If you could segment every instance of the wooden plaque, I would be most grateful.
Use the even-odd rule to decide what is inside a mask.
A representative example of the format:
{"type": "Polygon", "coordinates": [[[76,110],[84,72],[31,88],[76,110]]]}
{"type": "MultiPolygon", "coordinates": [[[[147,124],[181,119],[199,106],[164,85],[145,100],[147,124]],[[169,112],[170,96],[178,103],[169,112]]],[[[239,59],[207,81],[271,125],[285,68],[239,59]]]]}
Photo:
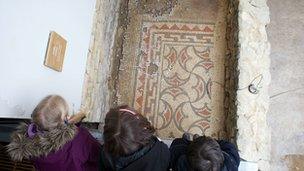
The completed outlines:
{"type": "Polygon", "coordinates": [[[47,48],[46,56],[45,58],[44,65],[57,71],[60,72],[62,71],[64,58],[66,47],[67,41],[57,33],[53,31],[50,32],[49,40],[47,48]]]}

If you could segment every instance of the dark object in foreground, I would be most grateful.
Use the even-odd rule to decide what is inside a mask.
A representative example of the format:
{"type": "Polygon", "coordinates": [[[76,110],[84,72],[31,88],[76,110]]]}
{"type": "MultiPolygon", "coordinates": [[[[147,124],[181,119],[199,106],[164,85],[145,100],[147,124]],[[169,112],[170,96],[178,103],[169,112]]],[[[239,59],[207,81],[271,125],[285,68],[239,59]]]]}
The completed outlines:
{"type": "Polygon", "coordinates": [[[215,140],[210,137],[202,136],[195,136],[193,141],[189,140],[188,136],[184,135],[183,138],[175,138],[170,147],[171,159],[170,165],[174,171],[178,171],[189,170],[187,171],[196,170],[209,170],[232,171],[237,171],[240,163],[240,158],[236,147],[231,143],[227,141],[221,140],[215,140]]]}
{"type": "Polygon", "coordinates": [[[6,151],[5,147],[6,143],[0,143],[0,170],[3,171],[20,171],[18,170],[27,171],[33,171],[35,170],[32,162],[27,160],[23,160],[22,162],[15,162],[11,160],[10,159],[6,151]]]}

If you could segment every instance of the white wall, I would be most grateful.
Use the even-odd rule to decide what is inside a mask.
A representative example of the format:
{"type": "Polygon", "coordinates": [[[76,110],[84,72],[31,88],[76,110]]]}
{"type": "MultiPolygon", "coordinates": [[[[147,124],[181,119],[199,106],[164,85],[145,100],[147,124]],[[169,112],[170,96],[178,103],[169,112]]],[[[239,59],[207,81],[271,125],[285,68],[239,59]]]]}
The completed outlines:
{"type": "Polygon", "coordinates": [[[270,87],[270,109],[268,115],[268,120],[271,130],[271,170],[278,170],[282,171],[293,170],[304,170],[304,86],[304,36],[303,32],[304,28],[304,0],[267,0],[270,8],[270,15],[271,19],[268,28],[268,34],[271,45],[271,69],[272,81],[270,87]]]}
{"type": "Polygon", "coordinates": [[[63,96],[70,104],[71,112],[74,104],[74,110],[78,110],[81,102],[82,87],[87,55],[94,12],[95,0],[0,0],[0,117],[24,118],[30,117],[31,112],[38,102],[45,96],[49,94],[58,94],[63,96]],[[52,29],[64,37],[67,41],[67,46],[63,69],[61,73],[48,68],[43,65],[49,33],[52,29]]]}

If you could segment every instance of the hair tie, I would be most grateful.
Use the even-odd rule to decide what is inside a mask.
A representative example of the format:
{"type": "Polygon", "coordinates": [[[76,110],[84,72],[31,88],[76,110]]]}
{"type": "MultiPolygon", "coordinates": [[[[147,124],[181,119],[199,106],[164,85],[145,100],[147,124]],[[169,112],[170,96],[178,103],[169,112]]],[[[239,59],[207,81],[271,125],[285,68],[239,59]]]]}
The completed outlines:
{"type": "Polygon", "coordinates": [[[131,115],[136,115],[136,113],[135,112],[128,109],[119,109],[120,112],[127,112],[133,114],[131,115]]]}
{"type": "Polygon", "coordinates": [[[127,112],[135,116],[136,116],[136,118],[136,119],[140,119],[138,118],[140,117],[135,115],[137,115],[134,111],[127,109],[119,109],[120,112],[127,112]]]}
{"type": "Polygon", "coordinates": [[[68,125],[69,122],[67,118],[64,119],[64,124],[67,125],[68,125]]]}
{"type": "Polygon", "coordinates": [[[32,123],[28,125],[27,133],[29,137],[29,138],[33,138],[36,134],[40,134],[44,133],[42,132],[38,129],[38,126],[34,123],[32,123]]]}

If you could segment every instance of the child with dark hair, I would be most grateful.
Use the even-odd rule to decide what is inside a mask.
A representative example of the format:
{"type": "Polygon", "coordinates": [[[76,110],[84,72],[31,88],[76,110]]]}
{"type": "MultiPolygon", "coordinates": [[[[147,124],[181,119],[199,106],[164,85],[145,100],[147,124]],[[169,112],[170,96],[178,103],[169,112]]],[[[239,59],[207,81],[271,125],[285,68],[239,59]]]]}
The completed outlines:
{"type": "Polygon", "coordinates": [[[73,123],[80,122],[85,115],[85,112],[80,112],[69,119],[68,116],[68,106],[66,101],[61,96],[55,95],[50,95],[46,97],[37,105],[32,114],[32,119],[31,123],[22,123],[12,135],[11,142],[7,147],[8,153],[13,160],[18,161],[25,159],[33,160],[36,170],[51,171],[67,171],[65,170],[77,171],[98,170],[99,153],[101,146],[98,141],[94,139],[86,129],[80,126],[77,126],[73,123]]]}
{"type": "Polygon", "coordinates": [[[206,136],[198,136],[197,134],[193,137],[193,141],[190,140],[190,135],[187,133],[185,133],[182,138],[178,138],[173,141],[170,148],[171,158],[171,166],[174,171],[237,171],[240,163],[240,158],[238,152],[236,148],[233,144],[223,140],[218,141],[206,136]]]}
{"type": "Polygon", "coordinates": [[[155,129],[145,117],[127,106],[120,106],[109,111],[106,115],[104,129],[104,144],[101,153],[100,170],[114,171],[118,170],[125,171],[166,171],[169,167],[169,162],[170,153],[168,147],[154,135],[155,133],[155,129]]]}

